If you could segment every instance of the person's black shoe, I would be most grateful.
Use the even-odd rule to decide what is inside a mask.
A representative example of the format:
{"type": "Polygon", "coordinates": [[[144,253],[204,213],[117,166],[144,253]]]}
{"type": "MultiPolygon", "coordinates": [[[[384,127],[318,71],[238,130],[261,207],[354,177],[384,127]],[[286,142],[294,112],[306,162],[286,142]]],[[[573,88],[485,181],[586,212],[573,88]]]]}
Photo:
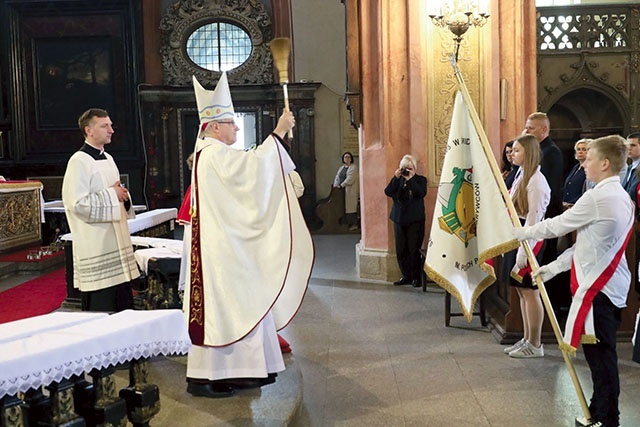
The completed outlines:
{"type": "Polygon", "coordinates": [[[404,276],[402,276],[399,280],[393,283],[395,287],[396,286],[399,286],[409,284],[412,282],[404,276]]]}
{"type": "Polygon", "coordinates": [[[262,386],[262,378],[234,378],[232,379],[218,380],[214,382],[214,385],[226,386],[232,389],[249,389],[258,388],[262,386]]]}
{"type": "Polygon", "coordinates": [[[414,288],[420,287],[422,284],[421,285],[420,280],[414,279],[411,283],[414,288]]]}
{"type": "Polygon", "coordinates": [[[194,396],[200,396],[212,398],[223,398],[231,396],[234,394],[234,390],[230,387],[226,385],[220,384],[211,384],[213,383],[201,384],[193,383],[189,382],[187,388],[187,392],[194,396]]]}
{"type": "Polygon", "coordinates": [[[262,386],[274,383],[276,382],[277,373],[269,373],[267,377],[265,378],[260,378],[261,384],[262,386]]]}

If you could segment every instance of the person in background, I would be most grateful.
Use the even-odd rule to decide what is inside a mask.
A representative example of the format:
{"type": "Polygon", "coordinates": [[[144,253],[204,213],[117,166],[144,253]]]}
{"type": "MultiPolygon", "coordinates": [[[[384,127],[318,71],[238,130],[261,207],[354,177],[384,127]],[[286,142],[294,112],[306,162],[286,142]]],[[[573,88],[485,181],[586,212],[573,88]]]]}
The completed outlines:
{"type": "Polygon", "coordinates": [[[284,137],[295,124],[295,117],[287,109],[282,113],[273,132],[256,148],[245,151],[230,147],[236,141],[238,129],[226,75],[224,71],[214,91],[205,90],[194,77],[194,87],[201,127],[195,150],[194,166],[192,171],[191,218],[192,232],[184,297],[184,310],[192,345],[187,362],[187,392],[194,396],[214,398],[231,396],[238,389],[256,388],[275,382],[277,373],[286,369],[277,337],[277,330],[285,327],[297,313],[307,288],[314,257],[312,240],[304,220],[291,180],[286,177],[295,167],[285,148],[284,137]]]}
{"type": "MultiPolygon", "coordinates": [[[[583,165],[586,158],[587,145],[592,139],[584,138],[577,141],[574,146],[574,157],[578,162],[571,170],[567,176],[563,188],[563,211],[571,208],[575,202],[579,199],[585,190],[586,186],[586,177],[583,165]]],[[[562,252],[574,244],[574,238],[572,234],[568,234],[563,236],[559,236],[557,240],[557,249],[558,253],[562,252]]]]}
{"type": "Polygon", "coordinates": [[[541,151],[540,170],[543,175],[546,179],[551,191],[551,198],[546,215],[549,218],[559,215],[562,211],[563,159],[562,154],[559,148],[549,136],[550,128],[550,122],[547,114],[540,112],[535,112],[528,116],[523,133],[535,136],[539,143],[541,151]]]}
{"type": "Polygon", "coordinates": [[[80,150],[73,154],[68,162],[62,184],[62,198],[66,216],[73,237],[72,241],[74,284],[82,293],[82,311],[118,311],[133,308],[132,283],[140,274],[134,255],[127,220],[128,215],[134,217],[128,190],[120,182],[120,173],[111,155],[105,152],[105,146],[110,144],[114,132],[111,120],[106,110],[93,108],[84,112],[78,119],[78,125],[84,136],[85,140],[80,150]]]}
{"type": "MultiPolygon", "coordinates": [[[[627,138],[629,164],[627,172],[622,184],[625,189],[635,203],[637,193],[636,189],[640,181],[640,178],[638,166],[640,165],[640,132],[630,134],[627,138]]],[[[638,207],[636,204],[636,211],[638,207]]]]}
{"type": "Polygon", "coordinates": [[[518,240],[547,238],[577,231],[576,244],[561,254],[556,260],[539,268],[535,274],[545,281],[563,271],[571,270],[571,288],[573,292],[573,299],[561,347],[572,354],[581,343],[591,373],[593,392],[589,407],[591,419],[578,418],[579,425],[600,425],[606,427],[619,427],[619,413],[618,404],[620,388],[616,347],[616,333],[621,321],[621,311],[626,305],[631,278],[625,255],[625,250],[634,226],[634,205],[621,186],[617,174],[625,163],[627,152],[623,137],[613,135],[596,139],[589,143],[584,167],[587,179],[596,183],[594,188],[584,193],[572,208],[560,215],[529,227],[514,228],[514,235],[518,240]]]}
{"type": "Polygon", "coordinates": [[[359,227],[359,222],[357,216],[357,210],[359,195],[359,177],[357,165],[354,162],[353,155],[349,152],[345,152],[342,156],[343,165],[338,170],[334,179],[333,188],[345,189],[345,215],[341,221],[348,226],[350,231],[356,231],[359,227]]]}
{"type": "Polygon", "coordinates": [[[518,166],[512,164],[512,151],[513,141],[510,141],[505,144],[503,151],[502,160],[502,165],[501,172],[507,189],[510,189],[518,169],[518,166]]]}
{"type": "MultiPolygon", "coordinates": [[[[187,264],[187,255],[191,245],[191,214],[190,210],[191,206],[191,185],[190,183],[185,192],[182,203],[177,214],[176,221],[178,224],[183,226],[183,249],[178,284],[178,291],[184,291],[185,287],[187,264]]],[[[192,152],[186,160],[188,170],[192,172],[194,155],[192,152]]]]}
{"type": "MultiPolygon", "coordinates": [[[[629,159],[631,163],[627,165],[627,171],[622,182],[625,190],[630,195],[635,208],[636,219],[640,218],[640,199],[638,196],[640,193],[640,169],[637,168],[640,163],[640,132],[635,132],[628,135],[626,141],[628,147],[629,159]]],[[[635,231],[635,264],[639,266],[640,254],[640,231],[635,231]]],[[[635,291],[640,291],[640,276],[636,276],[634,287],[635,291]]]]}
{"type": "Polygon", "coordinates": [[[397,259],[402,276],[394,285],[400,285],[411,284],[415,287],[421,286],[423,270],[423,266],[421,250],[425,232],[425,216],[424,199],[427,193],[427,178],[417,173],[417,161],[414,156],[407,154],[402,158],[389,183],[384,191],[386,196],[390,197],[393,201],[390,217],[394,224],[395,246],[397,259]]]}
{"type": "MultiPolygon", "coordinates": [[[[545,356],[541,340],[541,333],[544,316],[544,310],[537,285],[531,280],[530,269],[526,253],[521,245],[517,250],[506,253],[504,257],[503,268],[503,277],[508,274],[512,286],[516,287],[519,298],[523,324],[524,335],[522,339],[511,346],[505,348],[504,352],[515,358],[532,358],[545,356]]],[[[513,145],[513,163],[520,167],[510,192],[513,203],[521,222],[525,225],[532,225],[541,221],[544,217],[550,198],[551,191],[546,180],[540,171],[540,149],[537,139],[532,135],[522,135],[516,139],[513,145]]],[[[529,244],[538,260],[544,250],[544,241],[530,241],[529,244]]]]}
{"type": "MultiPolygon", "coordinates": [[[[542,174],[546,179],[551,191],[551,198],[546,213],[546,218],[551,218],[562,213],[562,188],[564,180],[564,169],[562,152],[549,135],[551,127],[550,121],[546,113],[536,112],[528,115],[523,133],[535,136],[539,143],[541,151],[540,170],[542,174]]],[[[559,322],[562,325],[571,302],[571,293],[567,283],[556,277],[547,289],[548,294],[559,322]]],[[[542,262],[547,263],[557,258],[557,238],[547,240],[542,262]]]]}
{"type": "Polygon", "coordinates": [[[574,166],[566,177],[563,188],[563,210],[569,209],[580,198],[584,191],[586,176],[583,165],[586,158],[587,145],[592,139],[584,138],[577,141],[574,146],[575,155],[574,156],[578,163],[574,165],[574,166]]]}

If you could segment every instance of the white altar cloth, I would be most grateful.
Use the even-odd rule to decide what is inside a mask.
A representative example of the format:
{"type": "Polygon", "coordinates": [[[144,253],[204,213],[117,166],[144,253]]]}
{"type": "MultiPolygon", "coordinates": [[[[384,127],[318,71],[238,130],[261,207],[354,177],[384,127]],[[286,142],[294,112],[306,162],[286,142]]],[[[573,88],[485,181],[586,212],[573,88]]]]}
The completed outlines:
{"type": "Polygon", "coordinates": [[[183,249],[183,244],[182,240],[152,237],[136,236],[131,236],[131,240],[133,245],[140,248],[166,248],[176,253],[182,253],[183,249]]]}
{"type": "Polygon", "coordinates": [[[39,316],[14,321],[2,324],[0,324],[0,343],[3,343],[31,336],[40,333],[57,329],[61,329],[78,324],[87,322],[108,316],[108,313],[98,312],[55,312],[39,316]]]}
{"type": "Polygon", "coordinates": [[[134,254],[138,267],[147,274],[148,272],[148,265],[149,261],[153,258],[173,258],[182,259],[182,241],[176,241],[180,243],[180,251],[178,252],[168,247],[156,247],[136,250],[134,254]]]}
{"type": "MultiPolygon", "coordinates": [[[[130,234],[134,234],[161,224],[168,221],[175,220],[177,213],[177,208],[164,208],[162,209],[156,209],[138,214],[137,213],[136,218],[127,220],[130,234]]],[[[61,236],[61,240],[66,241],[73,241],[72,233],[68,233],[61,236]]]]}
{"type": "Polygon", "coordinates": [[[0,397],[21,392],[90,371],[95,368],[99,369],[134,359],[151,357],[159,355],[187,354],[191,345],[182,310],[168,310],[137,311],[128,310],[82,324],[45,332],[0,344],[0,397]]]}
{"type": "MultiPolygon", "coordinates": [[[[50,213],[65,213],[64,205],[62,200],[54,200],[48,201],[43,203],[44,208],[45,212],[50,213]]],[[[133,207],[135,213],[146,211],[147,209],[146,205],[135,205],[131,206],[133,207]]]]}

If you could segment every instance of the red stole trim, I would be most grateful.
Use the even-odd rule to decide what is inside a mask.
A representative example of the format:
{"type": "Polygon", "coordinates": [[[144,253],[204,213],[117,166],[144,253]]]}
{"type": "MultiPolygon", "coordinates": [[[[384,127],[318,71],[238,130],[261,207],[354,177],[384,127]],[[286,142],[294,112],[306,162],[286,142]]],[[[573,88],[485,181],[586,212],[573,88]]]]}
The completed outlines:
{"type": "MultiPolygon", "coordinates": [[[[592,307],[593,300],[597,294],[601,291],[611,278],[618,266],[622,256],[625,252],[630,237],[633,232],[633,227],[628,233],[623,244],[614,256],[612,260],[594,282],[589,287],[585,293],[576,316],[573,326],[570,345],[576,349],[579,345],[581,336],[585,333],[585,322],[588,314],[592,307]]],[[[575,270],[574,260],[572,260],[570,286],[572,296],[574,296],[579,286],[575,270]]]]}
{"type": "MultiPolygon", "coordinates": [[[[200,231],[200,215],[197,171],[194,172],[194,184],[196,203],[196,211],[191,219],[192,233],[190,259],[190,290],[188,318],[188,330],[193,345],[204,346],[204,314],[204,293],[203,278],[201,258],[200,231]]],[[[199,151],[196,156],[199,157],[200,153],[199,151]]]]}

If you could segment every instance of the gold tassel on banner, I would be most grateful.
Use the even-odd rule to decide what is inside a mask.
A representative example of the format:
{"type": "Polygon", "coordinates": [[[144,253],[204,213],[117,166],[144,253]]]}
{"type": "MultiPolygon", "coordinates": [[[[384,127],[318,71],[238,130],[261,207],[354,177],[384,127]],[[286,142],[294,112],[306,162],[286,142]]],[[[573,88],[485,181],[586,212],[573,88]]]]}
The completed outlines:
{"type": "MultiPolygon", "coordinates": [[[[290,112],[287,85],[289,81],[288,72],[289,59],[291,47],[290,38],[273,38],[270,43],[270,47],[274,61],[275,66],[279,74],[279,81],[283,88],[285,109],[290,112]]],[[[293,137],[292,130],[289,130],[288,135],[290,141],[293,137]]]]}

